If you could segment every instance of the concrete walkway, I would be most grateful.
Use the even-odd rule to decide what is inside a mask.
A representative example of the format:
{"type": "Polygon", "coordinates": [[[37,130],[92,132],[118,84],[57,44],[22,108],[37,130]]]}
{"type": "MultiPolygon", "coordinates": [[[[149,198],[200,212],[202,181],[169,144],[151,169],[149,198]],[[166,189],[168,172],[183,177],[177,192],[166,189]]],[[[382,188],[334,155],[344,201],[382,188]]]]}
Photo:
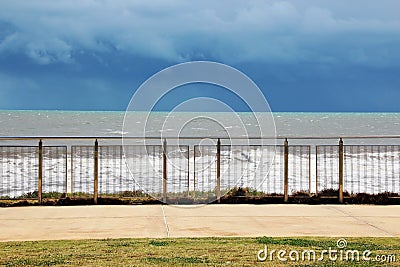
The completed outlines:
{"type": "Polygon", "coordinates": [[[328,205],[243,205],[239,204],[229,205],[188,206],[173,206],[157,205],[135,206],[76,206],[54,207],[28,207],[0,208],[0,241],[79,239],[129,238],[201,237],[218,236],[315,236],[356,237],[360,236],[373,237],[400,237],[400,206],[328,205]]]}

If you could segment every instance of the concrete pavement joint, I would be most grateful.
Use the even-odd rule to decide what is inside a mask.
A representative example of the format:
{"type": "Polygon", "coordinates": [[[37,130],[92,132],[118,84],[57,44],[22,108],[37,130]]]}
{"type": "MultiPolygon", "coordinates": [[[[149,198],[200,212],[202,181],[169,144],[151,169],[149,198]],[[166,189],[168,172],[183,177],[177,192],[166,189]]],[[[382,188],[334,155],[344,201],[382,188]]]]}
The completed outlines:
{"type": "Polygon", "coordinates": [[[161,205],[163,217],[165,226],[167,232],[167,236],[168,238],[170,237],[168,224],[166,218],[164,209],[164,205],[161,205]]]}
{"type": "MultiPolygon", "coordinates": [[[[372,227],[389,235],[392,237],[396,237],[396,235],[392,233],[387,231],[387,230],[381,228],[367,221],[361,219],[361,217],[358,217],[351,214],[333,206],[327,208],[335,209],[335,210],[340,212],[347,216],[356,220],[372,227]]],[[[365,215],[364,217],[366,217],[365,215]]]]}

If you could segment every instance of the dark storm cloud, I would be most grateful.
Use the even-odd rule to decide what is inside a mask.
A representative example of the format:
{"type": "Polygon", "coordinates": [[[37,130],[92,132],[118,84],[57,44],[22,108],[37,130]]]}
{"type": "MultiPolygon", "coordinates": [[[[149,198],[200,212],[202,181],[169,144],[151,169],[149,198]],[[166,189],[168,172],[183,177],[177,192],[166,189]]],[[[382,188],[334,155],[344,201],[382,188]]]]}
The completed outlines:
{"type": "Polygon", "coordinates": [[[73,52],[82,49],[99,52],[117,50],[136,55],[165,59],[175,61],[184,61],[199,57],[210,57],[227,62],[258,61],[311,61],[326,62],[346,60],[356,63],[375,64],[397,64],[399,58],[392,58],[391,53],[400,42],[400,19],[393,15],[393,10],[400,10],[399,2],[389,1],[354,1],[350,2],[336,1],[248,1],[81,1],[52,1],[2,1],[0,15],[2,31],[0,49],[1,53],[14,52],[22,52],[42,64],[48,64],[55,61],[74,62],[73,52]]]}
{"type": "MultiPolygon", "coordinates": [[[[327,91],[345,88],[357,96],[362,91],[387,90],[385,96],[400,90],[396,74],[400,66],[400,17],[398,13],[400,2],[393,0],[374,1],[370,0],[339,1],[317,0],[277,1],[110,1],[11,1],[3,0],[0,4],[0,106],[14,108],[17,98],[12,92],[20,90],[26,95],[61,90],[77,93],[87,90],[89,95],[100,91],[105,97],[97,99],[107,108],[124,109],[124,101],[111,101],[114,105],[108,106],[110,97],[117,91],[119,96],[127,98],[132,92],[127,92],[142,82],[150,75],[168,65],[191,60],[213,60],[233,65],[255,78],[261,87],[270,88],[269,94],[276,98],[275,106],[279,109],[292,109],[282,102],[279,94],[284,91],[302,91],[306,94],[326,96],[332,95],[327,91]],[[336,84],[339,79],[343,82],[340,86],[336,84]]],[[[296,109],[313,109],[312,103],[305,98],[303,104],[296,104],[296,109]]],[[[71,108],[93,107],[98,108],[100,104],[93,105],[89,100],[71,108]]],[[[18,107],[27,103],[29,99],[20,97],[18,107]]],[[[62,107],[68,105],[56,99],[62,107]]],[[[332,109],[344,107],[332,105],[332,109]]],[[[331,102],[323,106],[330,108],[331,102]]],[[[360,104],[361,109],[369,108],[360,104]]]]}

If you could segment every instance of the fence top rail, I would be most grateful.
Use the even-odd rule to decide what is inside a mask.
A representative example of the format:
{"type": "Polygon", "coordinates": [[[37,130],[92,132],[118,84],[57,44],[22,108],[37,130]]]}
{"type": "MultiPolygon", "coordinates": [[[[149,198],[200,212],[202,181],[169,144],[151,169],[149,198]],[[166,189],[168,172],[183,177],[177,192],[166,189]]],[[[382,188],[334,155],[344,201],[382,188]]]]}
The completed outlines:
{"type": "Polygon", "coordinates": [[[94,139],[103,140],[120,140],[124,139],[129,140],[135,140],[145,139],[152,140],[167,139],[175,140],[179,139],[188,140],[196,140],[205,138],[209,139],[234,140],[286,140],[284,139],[293,140],[328,140],[351,139],[400,139],[400,135],[382,135],[360,136],[347,136],[342,136],[280,136],[272,137],[268,136],[262,137],[229,137],[207,136],[202,136],[196,137],[192,136],[184,137],[174,137],[168,136],[162,137],[148,136],[144,137],[136,136],[0,136],[0,141],[18,140],[22,141],[43,140],[96,140],[94,139]]]}

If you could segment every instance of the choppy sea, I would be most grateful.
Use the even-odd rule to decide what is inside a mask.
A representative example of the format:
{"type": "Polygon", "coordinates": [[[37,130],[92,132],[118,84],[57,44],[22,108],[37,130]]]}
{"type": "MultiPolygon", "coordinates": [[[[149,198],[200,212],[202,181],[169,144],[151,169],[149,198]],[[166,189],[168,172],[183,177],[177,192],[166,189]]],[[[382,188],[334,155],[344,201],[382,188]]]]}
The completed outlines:
{"type": "MultiPolygon", "coordinates": [[[[96,111],[35,111],[0,111],[0,136],[119,136],[123,134],[131,136],[141,136],[144,123],[148,120],[147,114],[138,112],[134,117],[137,128],[132,128],[128,131],[123,132],[123,126],[124,112],[96,111]]],[[[299,137],[303,136],[322,137],[355,136],[377,136],[396,135],[400,134],[400,113],[279,113],[273,113],[276,129],[276,135],[284,137],[299,137]]],[[[162,122],[169,118],[168,128],[159,123],[149,124],[147,135],[158,136],[161,131],[173,131],[181,128],[184,122],[200,115],[195,113],[174,113],[172,120],[167,113],[160,112],[152,115],[151,120],[162,122]]],[[[211,133],[216,137],[221,129],[211,127],[215,124],[209,124],[204,120],[199,120],[191,123],[185,131],[186,135],[207,135],[211,133]]],[[[208,115],[217,118],[224,122],[224,127],[233,129],[240,128],[236,123],[237,114],[242,121],[246,121],[249,113],[220,113],[208,115]]],[[[252,126],[250,121],[246,126],[252,126]]]]}

